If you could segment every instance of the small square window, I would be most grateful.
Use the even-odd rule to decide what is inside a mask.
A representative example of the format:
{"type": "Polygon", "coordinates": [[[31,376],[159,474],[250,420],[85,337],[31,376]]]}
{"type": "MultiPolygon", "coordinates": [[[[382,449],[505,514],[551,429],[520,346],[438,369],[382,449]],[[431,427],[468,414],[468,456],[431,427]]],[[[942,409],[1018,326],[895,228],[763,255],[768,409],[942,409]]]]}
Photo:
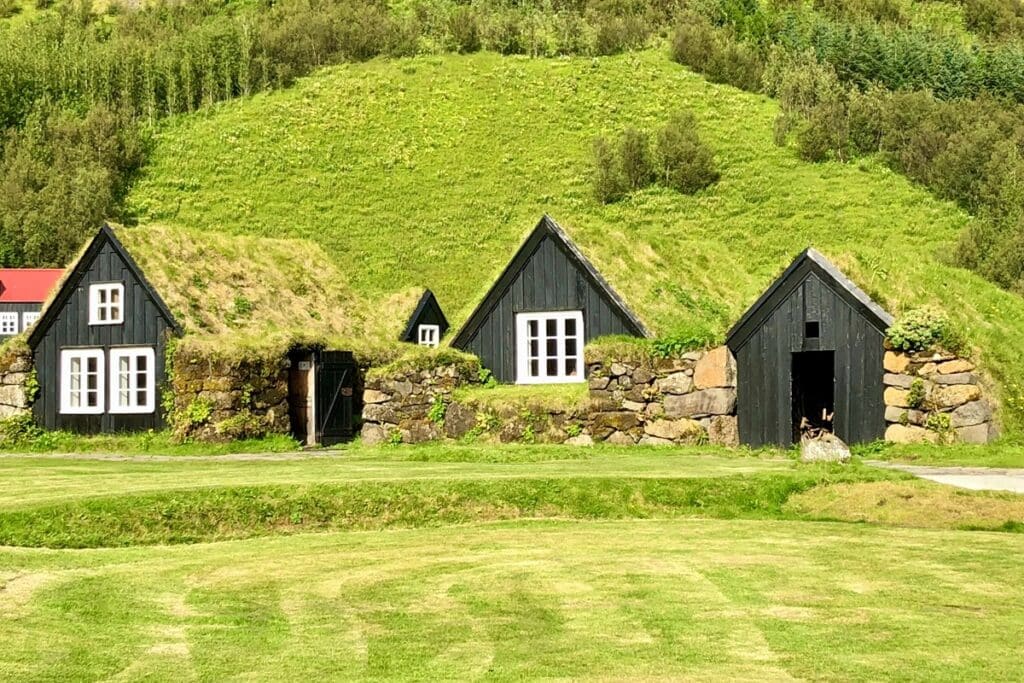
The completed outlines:
{"type": "Polygon", "coordinates": [[[124,285],[120,283],[92,284],[89,289],[89,325],[103,325],[122,324],[124,320],[124,285]]]}
{"type": "Polygon", "coordinates": [[[439,343],[440,329],[438,325],[420,325],[418,328],[418,344],[429,347],[437,347],[439,343]]]}
{"type": "Polygon", "coordinates": [[[16,312],[2,312],[0,315],[0,335],[4,335],[8,336],[17,334],[19,331],[19,314],[16,312]]]}
{"type": "Polygon", "coordinates": [[[819,338],[820,330],[819,322],[815,321],[805,322],[805,338],[819,338]]]}
{"type": "Polygon", "coordinates": [[[22,315],[22,329],[27,330],[40,318],[41,314],[38,310],[33,312],[24,312],[22,315]]]}

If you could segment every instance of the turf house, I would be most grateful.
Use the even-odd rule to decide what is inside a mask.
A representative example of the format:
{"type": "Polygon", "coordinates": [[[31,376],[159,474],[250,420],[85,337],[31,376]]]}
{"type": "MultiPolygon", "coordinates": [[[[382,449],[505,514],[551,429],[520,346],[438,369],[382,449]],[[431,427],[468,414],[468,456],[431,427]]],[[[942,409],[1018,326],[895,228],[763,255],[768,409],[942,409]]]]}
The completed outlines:
{"type": "Polygon", "coordinates": [[[104,225],[70,269],[28,339],[41,392],[33,407],[38,423],[49,429],[64,429],[81,432],[110,432],[161,428],[164,424],[160,409],[160,387],[165,381],[165,355],[168,338],[182,331],[177,321],[108,225],[104,225]]]}
{"type": "Polygon", "coordinates": [[[737,408],[740,442],[753,446],[790,444],[799,439],[802,423],[832,431],[846,442],[864,442],[881,438],[885,432],[883,366],[885,331],[894,320],[815,249],[808,249],[801,253],[778,279],[755,302],[728,333],[726,344],[737,360],[737,408]]]}
{"type": "Polygon", "coordinates": [[[452,341],[452,347],[475,354],[500,382],[527,384],[582,382],[585,378],[582,348],[592,339],[610,335],[649,336],[646,328],[557,223],[545,214],[452,341]]]}
{"type": "MultiPolygon", "coordinates": [[[[241,245],[253,258],[239,266],[249,279],[209,272],[210,280],[223,276],[230,284],[218,296],[194,298],[193,289],[209,292],[205,268],[221,262],[239,244],[181,236],[175,244],[161,228],[116,231],[105,224],[67,271],[26,341],[39,389],[31,408],[39,426],[85,433],[105,433],[174,427],[204,438],[229,438],[273,432],[291,433],[305,443],[332,443],[352,436],[359,413],[358,371],[351,352],[328,350],[322,327],[305,340],[294,340],[257,353],[247,349],[244,331],[254,303],[237,295],[275,276],[255,254],[266,254],[267,262],[282,263],[283,255],[304,256],[290,244],[266,240],[241,245]],[[184,263],[194,270],[184,282],[177,264],[184,263]],[[147,256],[147,270],[135,258],[136,252],[147,256]],[[175,314],[165,301],[165,296],[183,313],[175,314]],[[121,238],[135,238],[131,252],[121,238]],[[179,316],[189,321],[188,328],[179,322],[179,316]]],[[[254,334],[267,336],[272,322],[264,319],[253,324],[254,334]]],[[[322,290],[317,281],[301,285],[322,290]]],[[[289,278],[291,273],[277,273],[277,278],[289,278]]]]}
{"type": "Polygon", "coordinates": [[[790,445],[811,427],[832,432],[847,442],[953,439],[984,443],[996,436],[992,405],[969,361],[950,356],[897,353],[886,348],[886,331],[893,319],[820,253],[808,248],[776,279],[730,330],[723,346],[690,348],[652,355],[652,333],[553,218],[544,215],[477,303],[464,302],[451,338],[448,319],[432,291],[414,287],[381,296],[359,295],[321,249],[304,241],[236,236],[151,226],[129,229],[103,227],[69,268],[27,339],[27,354],[19,366],[0,371],[0,386],[27,382],[24,367],[33,367],[38,390],[32,398],[12,387],[0,392],[0,412],[7,416],[30,410],[40,427],[88,433],[168,428],[184,439],[219,440],[288,433],[304,445],[334,444],[361,434],[366,442],[477,438],[660,445],[708,441],[723,445],[790,445]],[[580,386],[566,405],[537,402],[533,384],[580,386]],[[495,382],[525,386],[515,398],[495,405],[485,390],[495,382]]]}
{"type": "Polygon", "coordinates": [[[64,272],[59,269],[18,268],[20,269],[0,269],[0,340],[12,337],[22,332],[29,330],[39,317],[42,306],[64,272]]]}

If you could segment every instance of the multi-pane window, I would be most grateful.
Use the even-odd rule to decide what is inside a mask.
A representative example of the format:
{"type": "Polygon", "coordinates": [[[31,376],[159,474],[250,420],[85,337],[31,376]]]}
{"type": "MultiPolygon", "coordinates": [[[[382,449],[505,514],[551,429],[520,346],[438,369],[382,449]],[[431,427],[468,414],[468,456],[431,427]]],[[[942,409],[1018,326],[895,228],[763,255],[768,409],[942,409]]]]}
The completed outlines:
{"type": "Polygon", "coordinates": [[[16,335],[19,331],[19,314],[16,312],[0,312],[0,335],[16,335]]]}
{"type": "Polygon", "coordinates": [[[153,348],[118,348],[110,350],[110,365],[111,381],[110,392],[111,400],[110,413],[152,413],[155,407],[155,356],[153,348]]]}
{"type": "Polygon", "coordinates": [[[29,311],[22,314],[22,329],[27,330],[38,320],[41,315],[41,313],[37,311],[29,311]]]}
{"type": "Polygon", "coordinates": [[[75,414],[98,414],[104,412],[104,355],[101,349],[66,349],[61,351],[61,412],[75,414]]]}
{"type": "Polygon", "coordinates": [[[517,382],[521,384],[570,382],[583,381],[583,319],[581,310],[564,312],[526,313],[516,315],[517,343],[517,382]]]}
{"type": "Polygon", "coordinates": [[[418,343],[421,345],[431,347],[437,347],[439,343],[440,329],[439,325],[419,325],[418,330],[418,343]]]}
{"type": "Polygon", "coordinates": [[[120,283],[92,284],[89,290],[89,321],[91,325],[122,324],[124,319],[124,285],[120,283]]]}

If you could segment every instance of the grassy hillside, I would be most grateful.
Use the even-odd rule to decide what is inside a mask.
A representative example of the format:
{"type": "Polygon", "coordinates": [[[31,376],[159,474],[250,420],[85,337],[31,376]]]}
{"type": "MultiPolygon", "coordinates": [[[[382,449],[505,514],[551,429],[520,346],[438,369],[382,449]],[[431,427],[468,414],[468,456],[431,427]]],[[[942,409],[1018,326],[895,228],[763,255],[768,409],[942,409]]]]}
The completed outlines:
{"type": "MultiPolygon", "coordinates": [[[[672,62],[659,50],[616,57],[534,60],[485,54],[377,61],[328,69],[288,90],[216,107],[203,115],[175,119],[159,134],[153,160],[129,201],[142,220],[247,235],[306,238],[319,244],[358,294],[377,299],[416,285],[432,287],[457,328],[541,214],[547,212],[566,227],[625,298],[659,335],[701,327],[720,336],[802,247],[816,245],[892,312],[923,303],[941,304],[968,329],[988,369],[1005,381],[1024,369],[1024,302],[964,270],[947,265],[947,254],[969,216],[875,163],[812,165],[771,143],[776,106],[768,99],[709,83],[672,62]],[[718,185],[693,198],[657,188],[643,191],[616,205],[604,206],[592,199],[588,178],[589,144],[596,133],[615,134],[627,125],[654,129],[679,107],[694,111],[723,171],[718,185]]],[[[1023,401],[1014,381],[1002,382],[1009,408],[1014,409],[1023,401]]]]}

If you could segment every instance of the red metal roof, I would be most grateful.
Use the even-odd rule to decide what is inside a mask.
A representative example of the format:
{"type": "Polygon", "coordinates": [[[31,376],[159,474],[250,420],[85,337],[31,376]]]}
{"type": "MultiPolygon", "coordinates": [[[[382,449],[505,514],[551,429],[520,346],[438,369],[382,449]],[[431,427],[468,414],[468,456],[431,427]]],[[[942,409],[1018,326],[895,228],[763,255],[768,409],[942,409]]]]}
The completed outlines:
{"type": "Polygon", "coordinates": [[[63,269],[0,269],[0,303],[41,303],[45,301],[63,273],[63,269]]]}

